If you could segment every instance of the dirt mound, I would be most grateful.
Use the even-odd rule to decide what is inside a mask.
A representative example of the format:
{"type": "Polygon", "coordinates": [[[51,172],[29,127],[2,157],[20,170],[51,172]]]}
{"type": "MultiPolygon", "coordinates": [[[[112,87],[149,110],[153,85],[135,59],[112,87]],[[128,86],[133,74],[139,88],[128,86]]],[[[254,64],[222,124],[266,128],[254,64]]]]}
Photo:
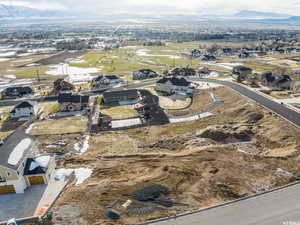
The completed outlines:
{"type": "Polygon", "coordinates": [[[218,142],[227,143],[237,142],[246,141],[251,141],[251,140],[254,135],[254,134],[250,127],[246,126],[230,126],[226,125],[220,126],[216,125],[218,126],[210,126],[208,127],[203,131],[199,134],[199,137],[212,139],[213,140],[218,142]]]}
{"type": "Polygon", "coordinates": [[[190,138],[176,137],[168,139],[161,139],[157,141],[153,144],[146,146],[142,146],[142,148],[146,148],[145,147],[152,149],[161,149],[172,150],[176,150],[182,148],[184,148],[186,142],[190,140],[190,138]]]}
{"type": "Polygon", "coordinates": [[[84,215],[84,214],[81,209],[80,206],[72,204],[73,205],[64,205],[58,208],[54,213],[54,219],[53,224],[68,225],[78,225],[76,224],[84,225],[88,225],[88,222],[85,220],[84,215]]]}
{"type": "Polygon", "coordinates": [[[234,187],[226,184],[216,184],[215,191],[217,195],[223,199],[228,200],[232,200],[237,199],[243,197],[234,187]]]}
{"type": "Polygon", "coordinates": [[[255,123],[264,118],[264,115],[261,113],[253,111],[249,111],[251,112],[247,112],[246,116],[247,116],[246,122],[249,123],[255,123]]]}

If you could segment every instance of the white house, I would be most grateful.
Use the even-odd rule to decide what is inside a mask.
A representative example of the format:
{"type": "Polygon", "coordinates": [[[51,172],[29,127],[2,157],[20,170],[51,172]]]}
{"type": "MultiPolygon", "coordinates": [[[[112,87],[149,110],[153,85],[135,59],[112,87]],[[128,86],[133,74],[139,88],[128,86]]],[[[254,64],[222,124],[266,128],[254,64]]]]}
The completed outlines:
{"type": "Polygon", "coordinates": [[[38,104],[36,102],[30,101],[23,101],[16,105],[10,113],[10,116],[13,118],[24,119],[28,119],[33,116],[35,116],[38,114],[39,110],[38,104]]]}
{"type": "Polygon", "coordinates": [[[124,82],[119,76],[113,75],[108,75],[106,76],[99,76],[97,77],[92,81],[92,85],[94,89],[101,88],[105,88],[114,87],[123,84],[124,82]]]}
{"type": "Polygon", "coordinates": [[[0,148],[0,194],[24,193],[24,192],[28,186],[38,184],[47,184],[55,167],[55,162],[53,158],[49,156],[34,157],[37,150],[34,137],[27,134],[22,131],[16,131],[11,135],[7,138],[4,141],[0,148]]]}

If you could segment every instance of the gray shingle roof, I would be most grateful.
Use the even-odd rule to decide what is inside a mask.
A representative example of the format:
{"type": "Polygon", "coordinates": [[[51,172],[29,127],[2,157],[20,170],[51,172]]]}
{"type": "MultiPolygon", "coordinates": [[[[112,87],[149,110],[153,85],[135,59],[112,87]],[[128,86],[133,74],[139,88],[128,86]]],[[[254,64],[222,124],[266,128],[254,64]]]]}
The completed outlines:
{"type": "MultiPolygon", "coordinates": [[[[28,138],[32,140],[32,142],[31,147],[34,142],[35,138],[32,136],[27,134],[23,131],[20,130],[15,132],[4,140],[4,142],[2,146],[0,146],[0,165],[6,167],[13,169],[17,169],[19,165],[22,160],[16,165],[15,166],[13,165],[8,164],[8,158],[15,148],[23,139],[28,138]]],[[[30,147],[27,149],[26,149],[23,155],[22,159],[24,159],[25,155],[29,152],[30,148],[30,147]]]]}

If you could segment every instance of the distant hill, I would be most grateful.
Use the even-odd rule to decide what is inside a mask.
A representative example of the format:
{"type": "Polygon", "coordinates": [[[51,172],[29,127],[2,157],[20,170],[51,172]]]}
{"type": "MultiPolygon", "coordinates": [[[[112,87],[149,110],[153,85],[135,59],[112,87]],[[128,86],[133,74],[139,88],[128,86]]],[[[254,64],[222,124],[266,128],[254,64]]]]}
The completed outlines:
{"type": "Polygon", "coordinates": [[[294,22],[300,22],[300,16],[295,16],[288,18],[289,21],[294,22]]]}
{"type": "Polygon", "coordinates": [[[12,18],[27,17],[25,18],[32,17],[65,17],[66,15],[67,14],[63,11],[55,10],[43,10],[35,9],[27,7],[19,6],[9,6],[1,4],[0,5],[0,18],[12,18]]]}
{"type": "Polygon", "coordinates": [[[235,14],[234,17],[245,18],[287,18],[291,16],[286,14],[281,14],[269,12],[262,12],[250,10],[244,10],[235,14]]]}

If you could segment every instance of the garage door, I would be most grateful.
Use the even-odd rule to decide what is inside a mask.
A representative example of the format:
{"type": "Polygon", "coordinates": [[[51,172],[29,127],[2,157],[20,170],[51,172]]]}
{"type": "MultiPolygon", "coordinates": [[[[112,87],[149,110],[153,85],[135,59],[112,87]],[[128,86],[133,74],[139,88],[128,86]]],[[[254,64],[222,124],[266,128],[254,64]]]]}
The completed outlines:
{"type": "Polygon", "coordinates": [[[33,176],[28,178],[29,180],[30,185],[43,184],[45,183],[44,180],[43,176],[33,176]]]}
{"type": "Polygon", "coordinates": [[[0,186],[0,194],[11,194],[16,193],[15,190],[14,186],[12,185],[7,185],[3,186],[0,186]]]}

